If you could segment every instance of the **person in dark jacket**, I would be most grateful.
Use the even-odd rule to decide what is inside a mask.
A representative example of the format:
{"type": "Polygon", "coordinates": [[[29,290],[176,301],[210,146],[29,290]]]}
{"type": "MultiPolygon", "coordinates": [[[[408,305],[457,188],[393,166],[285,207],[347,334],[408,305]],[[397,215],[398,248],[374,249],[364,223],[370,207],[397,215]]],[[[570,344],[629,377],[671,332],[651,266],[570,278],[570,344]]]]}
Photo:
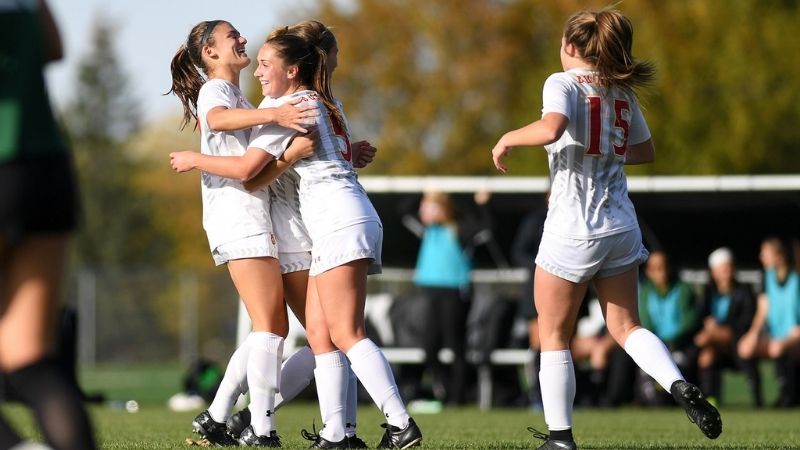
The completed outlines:
{"type": "Polygon", "coordinates": [[[733,253],[726,247],[715,249],[710,255],[708,261],[711,279],[705,291],[702,305],[703,327],[694,337],[694,342],[698,349],[698,366],[701,389],[721,403],[722,388],[721,377],[723,367],[727,365],[740,368],[746,376],[754,406],[761,406],[763,402],[757,360],[753,359],[742,359],[737,356],[736,347],[739,340],[750,328],[756,309],[756,302],[752,291],[749,286],[739,283],[736,278],[733,253]]]}

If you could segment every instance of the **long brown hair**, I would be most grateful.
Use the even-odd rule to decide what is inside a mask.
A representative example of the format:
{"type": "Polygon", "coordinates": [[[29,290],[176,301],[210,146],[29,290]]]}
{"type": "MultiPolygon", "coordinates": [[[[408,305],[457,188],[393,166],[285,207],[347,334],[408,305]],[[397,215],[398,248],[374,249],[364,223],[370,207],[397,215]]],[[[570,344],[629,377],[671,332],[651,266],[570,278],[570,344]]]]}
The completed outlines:
{"type": "Polygon", "coordinates": [[[214,40],[213,31],[219,23],[229,23],[221,20],[213,20],[199,23],[192,28],[186,41],[178,50],[171,61],[172,86],[168,94],[172,93],[179,98],[183,106],[183,117],[181,125],[182,130],[193,118],[197,128],[197,102],[200,89],[206,80],[197,69],[202,70],[203,74],[208,75],[208,68],[202,58],[202,50],[205,45],[214,46],[214,40]]]}
{"type": "Polygon", "coordinates": [[[636,88],[650,84],[656,75],[653,63],[637,61],[632,56],[633,28],[629,19],[614,9],[607,8],[599,11],[582,11],[575,14],[567,20],[564,32],[565,43],[574,45],[582,58],[593,65],[599,76],[599,83],[605,87],[615,86],[632,91],[636,88]]]}
{"type": "Polygon", "coordinates": [[[327,51],[297,35],[290,32],[288,26],[274,31],[270,35],[265,44],[274,47],[281,60],[287,65],[296,65],[298,69],[298,75],[300,83],[316,91],[321,97],[323,103],[330,113],[333,119],[340,124],[344,124],[342,115],[335,103],[330,86],[330,82],[326,66],[327,56],[327,51]]]}

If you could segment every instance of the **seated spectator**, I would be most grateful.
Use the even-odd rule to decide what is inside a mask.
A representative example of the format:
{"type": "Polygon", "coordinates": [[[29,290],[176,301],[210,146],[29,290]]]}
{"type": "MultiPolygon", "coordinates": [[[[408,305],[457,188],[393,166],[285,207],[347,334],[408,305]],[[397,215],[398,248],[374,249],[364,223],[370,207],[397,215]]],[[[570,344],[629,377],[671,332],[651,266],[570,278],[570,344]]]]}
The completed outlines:
{"type": "MultiPolygon", "coordinates": [[[[642,326],[648,329],[658,336],[670,350],[676,363],[688,380],[695,379],[697,350],[693,342],[693,336],[700,327],[698,306],[692,288],[686,283],[680,280],[671,269],[666,252],[656,250],[652,252],[645,265],[645,279],[640,283],[639,294],[639,313],[642,326]]],[[[656,384],[642,372],[639,383],[641,400],[646,403],[661,404],[661,397],[656,384]]]]}
{"type": "Polygon", "coordinates": [[[763,292],[759,297],[756,313],[752,325],[739,342],[738,347],[740,357],[745,359],[754,358],[767,358],[775,360],[777,380],[779,385],[779,398],[776,406],[781,407],[796,406],[798,402],[796,386],[797,382],[797,367],[800,356],[800,277],[790,264],[790,257],[787,246],[778,238],[769,238],[764,240],[761,246],[760,259],[764,269],[763,292]]]}
{"type": "Polygon", "coordinates": [[[743,371],[747,379],[754,406],[763,406],[757,360],[753,358],[743,359],[738,357],[736,350],[737,343],[751,326],[755,312],[756,304],[752,291],[747,285],[739,283],[736,278],[733,252],[723,247],[712,252],[708,258],[711,280],[705,291],[702,313],[703,328],[694,336],[694,342],[698,349],[698,363],[700,387],[707,396],[721,402],[722,390],[722,367],[737,367],[743,371]]]}

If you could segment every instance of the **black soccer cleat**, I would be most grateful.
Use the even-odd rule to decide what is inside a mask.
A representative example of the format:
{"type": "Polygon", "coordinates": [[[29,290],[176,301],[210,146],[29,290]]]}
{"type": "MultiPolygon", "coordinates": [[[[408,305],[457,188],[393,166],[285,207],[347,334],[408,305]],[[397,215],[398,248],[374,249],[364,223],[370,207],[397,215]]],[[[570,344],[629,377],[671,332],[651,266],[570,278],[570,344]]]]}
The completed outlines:
{"type": "Polygon", "coordinates": [[[270,432],[269,436],[260,436],[255,433],[252,425],[248,425],[241,433],[238,441],[241,446],[262,447],[280,448],[282,446],[280,439],[275,430],[270,432]]]}
{"type": "Polygon", "coordinates": [[[243,431],[250,425],[251,419],[251,414],[248,408],[244,408],[230,417],[226,422],[227,431],[229,435],[235,439],[238,439],[243,431]]]}
{"type": "Polygon", "coordinates": [[[577,444],[573,441],[551,439],[549,435],[541,432],[529,426],[527,430],[532,433],[533,438],[546,441],[541,446],[537,447],[537,450],[577,450],[577,444]]]}
{"type": "Polygon", "coordinates": [[[312,432],[308,432],[305,428],[301,430],[301,435],[305,440],[313,441],[309,448],[312,449],[348,449],[348,438],[345,436],[341,441],[335,442],[330,441],[322,437],[320,434],[316,433],[315,427],[312,426],[312,432]]]}
{"type": "Polygon", "coordinates": [[[722,433],[722,422],[721,417],[717,409],[707,401],[698,387],[685,381],[680,380],[673,383],[670,389],[673,397],[680,406],[683,407],[690,421],[696,424],[701,431],[710,439],[715,439],[722,433]]]}
{"type": "Polygon", "coordinates": [[[215,421],[209,414],[208,409],[196,416],[192,423],[193,430],[212,445],[221,447],[228,446],[237,446],[237,442],[227,434],[226,424],[215,421]]]}
{"type": "Polygon", "coordinates": [[[354,435],[346,438],[347,442],[347,449],[365,449],[369,448],[367,444],[361,439],[358,436],[354,435]]]}
{"type": "Polygon", "coordinates": [[[407,449],[419,445],[422,440],[422,435],[421,431],[412,418],[409,418],[407,426],[403,429],[386,423],[381,425],[386,430],[377,448],[380,449],[407,449]]]}

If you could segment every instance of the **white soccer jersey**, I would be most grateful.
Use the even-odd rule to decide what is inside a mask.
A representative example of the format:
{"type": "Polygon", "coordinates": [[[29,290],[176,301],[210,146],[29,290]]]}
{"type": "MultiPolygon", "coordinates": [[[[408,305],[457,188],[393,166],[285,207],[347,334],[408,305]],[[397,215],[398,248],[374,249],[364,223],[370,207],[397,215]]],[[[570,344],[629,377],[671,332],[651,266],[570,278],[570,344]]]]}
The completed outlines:
{"type": "MultiPolygon", "coordinates": [[[[321,142],[314,155],[299,161],[271,186],[276,201],[283,204],[275,210],[291,215],[293,211],[298,211],[312,241],[317,238],[354,224],[380,220],[365,191],[358,181],[351,162],[347,159],[351,153],[345,124],[336,131],[325,106],[314,91],[304,90],[273,100],[266,99],[260,106],[275,106],[297,99],[302,100],[297,105],[311,104],[319,108],[319,114],[315,119],[315,126],[319,128],[321,142]],[[291,185],[294,181],[298,186],[294,194],[291,185]]],[[[277,157],[281,156],[295,132],[289,129],[274,125],[260,128],[257,136],[250,142],[250,146],[266,149],[277,157]]],[[[294,234],[300,229],[291,221],[294,234]]],[[[274,222],[287,220],[274,216],[274,222]]],[[[281,246],[280,251],[291,251],[281,246]]]]}
{"type": "Polygon", "coordinates": [[[618,88],[604,88],[596,82],[596,73],[585,68],[552,74],[544,84],[542,114],[559,113],[569,118],[569,124],[559,140],[545,147],[548,153],[551,182],[549,208],[544,228],[545,232],[576,239],[593,238],[611,235],[636,228],[638,224],[633,205],[628,196],[626,179],[623,168],[628,145],[641,143],[650,138],[650,133],[634,94],[618,88]]]}
{"type": "MultiPolygon", "coordinates": [[[[269,213],[269,192],[264,188],[249,194],[240,181],[202,172],[201,179],[203,210],[203,224],[212,250],[220,245],[245,237],[273,231],[269,213]]],[[[228,132],[210,131],[207,120],[207,113],[215,107],[221,106],[229,108],[252,108],[239,89],[228,81],[213,79],[204,84],[200,90],[197,105],[201,136],[201,152],[208,155],[219,156],[241,156],[246,152],[250,138],[250,129],[228,132]]]]}

